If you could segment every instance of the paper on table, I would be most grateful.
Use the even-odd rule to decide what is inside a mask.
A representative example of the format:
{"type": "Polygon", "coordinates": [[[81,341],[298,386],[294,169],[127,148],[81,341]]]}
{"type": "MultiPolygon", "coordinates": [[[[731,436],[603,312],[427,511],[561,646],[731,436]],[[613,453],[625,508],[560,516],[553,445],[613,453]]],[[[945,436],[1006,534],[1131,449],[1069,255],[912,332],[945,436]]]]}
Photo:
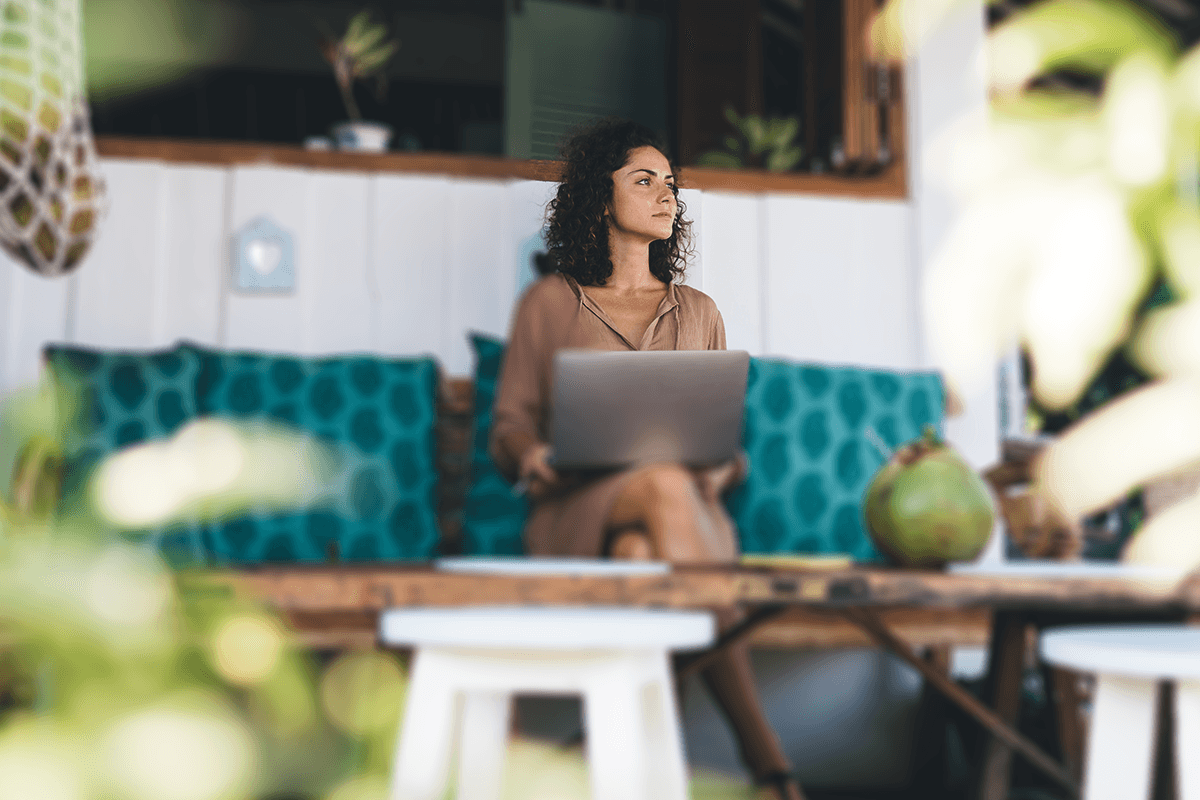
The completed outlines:
{"type": "Polygon", "coordinates": [[[956,563],[948,566],[948,571],[955,574],[978,575],[1079,578],[1126,578],[1149,579],[1176,579],[1183,576],[1181,571],[1166,567],[1128,564],[1105,561],[1089,561],[1067,562],[1044,560],[1030,560],[996,563],[956,563]]]}
{"type": "Polygon", "coordinates": [[[540,557],[454,557],[434,560],[435,569],[451,572],[532,575],[654,575],[665,574],[670,571],[670,563],[658,561],[627,561],[604,559],[583,559],[540,557]]]}
{"type": "Polygon", "coordinates": [[[744,566],[757,566],[802,569],[823,569],[832,570],[849,568],[854,562],[850,554],[838,553],[828,554],[742,554],[740,563],[744,566]]]}

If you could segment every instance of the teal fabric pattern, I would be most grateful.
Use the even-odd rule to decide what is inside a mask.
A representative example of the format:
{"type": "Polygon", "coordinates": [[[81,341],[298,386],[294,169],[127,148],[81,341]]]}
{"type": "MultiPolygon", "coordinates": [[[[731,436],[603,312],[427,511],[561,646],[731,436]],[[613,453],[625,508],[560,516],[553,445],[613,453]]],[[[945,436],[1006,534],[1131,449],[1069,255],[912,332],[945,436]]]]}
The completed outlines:
{"type": "Polygon", "coordinates": [[[891,448],[919,436],[927,423],[941,429],[944,398],[940,376],[932,372],[901,372],[755,358],[751,362],[748,379],[744,442],[750,464],[748,479],[728,495],[727,506],[739,530],[744,553],[848,553],[860,561],[881,560],[866,532],[861,506],[866,489],[884,457],[865,435],[868,426],[891,448]]]}
{"type": "MultiPolygon", "coordinates": [[[[44,350],[47,365],[58,384],[77,394],[80,405],[75,423],[67,427],[64,444],[66,459],[63,492],[63,508],[69,512],[81,509],[87,482],[100,460],[118,450],[142,442],[168,438],[197,415],[195,384],[201,368],[198,354],[182,348],[149,352],[104,351],[64,345],[48,345],[44,350]]],[[[183,524],[144,532],[172,563],[196,563],[205,560],[197,527],[183,524]]]]}
{"type": "Polygon", "coordinates": [[[527,500],[513,494],[511,486],[498,472],[487,450],[492,418],[492,408],[505,347],[503,340],[480,334],[471,334],[471,344],[476,356],[476,367],[474,379],[474,427],[470,486],[465,500],[462,529],[463,555],[520,555],[524,553],[522,532],[528,509],[527,500]]]}
{"type": "Polygon", "coordinates": [[[200,355],[201,370],[196,387],[200,412],[245,422],[261,421],[288,424],[328,445],[337,456],[339,480],[328,503],[286,515],[260,511],[209,526],[207,545],[218,563],[325,562],[334,543],[341,561],[368,561],[434,558],[440,538],[437,522],[436,419],[438,368],[432,357],[393,359],[365,355],[319,358],[192,349],[200,355]]]}

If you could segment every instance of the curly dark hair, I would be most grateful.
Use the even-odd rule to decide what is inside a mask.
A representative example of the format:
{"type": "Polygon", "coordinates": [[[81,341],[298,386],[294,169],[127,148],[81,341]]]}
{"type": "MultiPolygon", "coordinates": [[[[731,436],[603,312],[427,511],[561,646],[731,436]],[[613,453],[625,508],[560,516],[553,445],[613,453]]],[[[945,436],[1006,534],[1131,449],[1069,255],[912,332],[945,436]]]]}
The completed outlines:
{"type": "MultiPolygon", "coordinates": [[[[559,270],[583,285],[605,285],[614,270],[609,256],[608,229],[605,212],[612,200],[614,187],[612,174],[626,164],[632,150],[649,145],[667,157],[674,173],[678,165],[672,160],[662,139],[652,130],[635,122],[609,117],[594,123],[574,133],[562,147],[565,169],[555,197],[548,204],[548,226],[547,241],[550,255],[559,270]]],[[[684,218],[685,206],[680,199],[671,238],[650,242],[649,263],[651,273],[662,282],[669,283],[683,276],[691,249],[691,222],[684,218]]]]}

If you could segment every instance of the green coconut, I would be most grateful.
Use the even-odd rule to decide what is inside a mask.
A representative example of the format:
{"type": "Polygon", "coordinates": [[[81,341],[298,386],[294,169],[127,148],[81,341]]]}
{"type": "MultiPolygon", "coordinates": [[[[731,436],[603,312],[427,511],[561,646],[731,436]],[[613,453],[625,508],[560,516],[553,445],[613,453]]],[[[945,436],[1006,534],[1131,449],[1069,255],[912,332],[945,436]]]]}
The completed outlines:
{"type": "Polygon", "coordinates": [[[868,531],[877,549],[896,564],[907,567],[938,568],[952,561],[965,561],[975,559],[987,544],[995,519],[995,507],[985,483],[961,456],[939,438],[933,426],[926,426],[923,436],[900,447],[874,476],[865,497],[865,515],[868,531]]]}

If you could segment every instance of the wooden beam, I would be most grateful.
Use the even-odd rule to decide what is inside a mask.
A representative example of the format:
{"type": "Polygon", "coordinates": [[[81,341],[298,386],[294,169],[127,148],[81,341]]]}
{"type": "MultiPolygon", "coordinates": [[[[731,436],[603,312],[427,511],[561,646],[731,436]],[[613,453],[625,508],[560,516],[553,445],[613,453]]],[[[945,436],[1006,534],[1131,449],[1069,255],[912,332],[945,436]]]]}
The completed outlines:
{"type": "MultiPolygon", "coordinates": [[[[105,158],[136,159],[219,166],[270,165],[377,173],[417,173],[500,179],[521,179],[554,182],[561,178],[562,162],[525,160],[459,153],[410,153],[398,152],[379,154],[307,150],[297,145],[103,136],[96,138],[99,155],[105,158]]],[[[680,186],[692,189],[732,191],[759,194],[778,193],[884,199],[904,199],[907,195],[904,165],[898,162],[877,175],[849,176],[690,167],[680,169],[680,186]]]]}
{"type": "MultiPolygon", "coordinates": [[[[914,648],[947,648],[953,646],[987,646],[991,624],[991,613],[983,609],[938,609],[894,608],[877,611],[880,621],[902,641],[914,648]]],[[[766,623],[753,632],[748,642],[755,648],[825,649],[876,646],[875,640],[858,626],[847,621],[842,614],[835,611],[803,608],[789,608],[785,613],[766,623]]]]}
{"type": "Polygon", "coordinates": [[[1071,793],[1074,798],[1079,796],[1079,784],[1072,775],[1033,742],[1013,729],[994,712],[935,667],[919,657],[909,646],[900,640],[885,627],[874,613],[864,608],[847,608],[842,612],[848,620],[858,625],[881,646],[892,652],[915,668],[922,676],[947,697],[982,724],[986,729],[1071,793]]]}

